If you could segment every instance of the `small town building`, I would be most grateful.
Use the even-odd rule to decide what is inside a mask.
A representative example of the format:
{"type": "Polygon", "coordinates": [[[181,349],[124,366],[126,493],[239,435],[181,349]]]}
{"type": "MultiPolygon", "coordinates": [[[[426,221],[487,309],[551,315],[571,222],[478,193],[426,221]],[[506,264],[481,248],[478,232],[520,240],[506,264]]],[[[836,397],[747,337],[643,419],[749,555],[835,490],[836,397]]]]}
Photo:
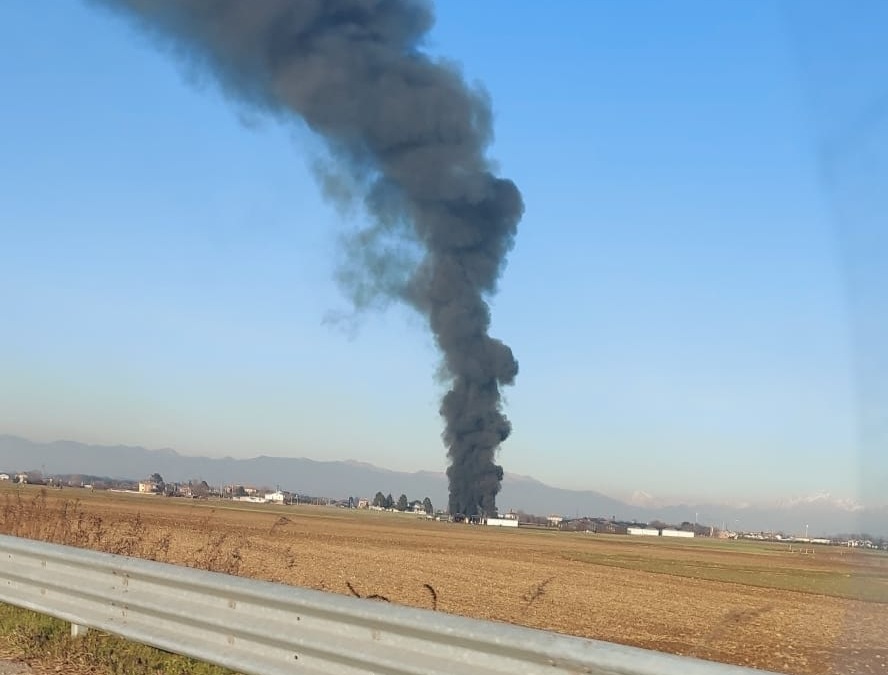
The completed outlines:
{"type": "Polygon", "coordinates": [[[489,526],[506,527],[518,527],[519,521],[513,518],[499,517],[487,517],[484,522],[489,526]]]}
{"type": "Polygon", "coordinates": [[[633,527],[628,527],[627,530],[627,534],[637,536],[660,536],[660,531],[656,529],[649,528],[633,527]]]}

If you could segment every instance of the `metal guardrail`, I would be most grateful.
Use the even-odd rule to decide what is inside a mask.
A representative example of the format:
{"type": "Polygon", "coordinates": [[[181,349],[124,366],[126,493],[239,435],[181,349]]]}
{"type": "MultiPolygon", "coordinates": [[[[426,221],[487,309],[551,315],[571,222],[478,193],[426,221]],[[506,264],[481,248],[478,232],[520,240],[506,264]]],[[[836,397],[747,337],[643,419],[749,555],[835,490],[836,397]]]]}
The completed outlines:
{"type": "Polygon", "coordinates": [[[611,675],[739,675],[764,672],[587,639],[305,589],[166,564],[0,535],[0,601],[70,621],[74,628],[88,626],[166,650],[255,675],[315,674],[350,675],[373,673],[404,675],[559,673],[611,675]]]}

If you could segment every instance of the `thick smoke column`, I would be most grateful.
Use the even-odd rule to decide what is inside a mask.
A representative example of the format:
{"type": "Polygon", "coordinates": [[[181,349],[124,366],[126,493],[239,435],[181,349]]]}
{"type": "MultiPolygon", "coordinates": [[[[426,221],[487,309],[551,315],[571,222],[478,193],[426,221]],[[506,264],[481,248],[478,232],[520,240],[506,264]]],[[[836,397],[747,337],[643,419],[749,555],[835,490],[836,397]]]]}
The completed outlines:
{"type": "Polygon", "coordinates": [[[138,24],[186,61],[213,74],[229,96],[280,117],[296,115],[326,140],[337,167],[359,190],[375,225],[364,232],[368,250],[357,253],[358,262],[372,262],[358,273],[373,290],[406,301],[428,317],[452,384],[439,409],[447,424],[443,436],[449,453],[450,513],[492,513],[503,469],[494,462],[496,450],[510,433],[510,424],[501,411],[500,385],[512,384],[519,368],[508,346],[488,334],[490,315],[485,295],[493,293],[524,207],[514,183],[494,176],[483,153],[491,138],[491,112],[484,93],[470,89],[455,68],[432,60],[418,49],[434,20],[429,3],[408,0],[98,0],[136,19],[138,24]],[[421,255],[406,275],[393,284],[385,253],[372,254],[385,237],[416,244],[421,255]]]}

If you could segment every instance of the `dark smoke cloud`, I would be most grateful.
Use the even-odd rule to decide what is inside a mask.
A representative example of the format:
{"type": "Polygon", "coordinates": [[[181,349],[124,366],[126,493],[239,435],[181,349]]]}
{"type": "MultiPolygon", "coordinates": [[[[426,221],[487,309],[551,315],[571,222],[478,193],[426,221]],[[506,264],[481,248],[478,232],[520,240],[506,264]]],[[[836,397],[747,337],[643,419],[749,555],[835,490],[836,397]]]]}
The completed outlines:
{"type": "Polygon", "coordinates": [[[356,263],[342,277],[357,293],[359,304],[379,294],[405,301],[427,316],[452,384],[440,407],[446,424],[443,437],[449,453],[450,512],[470,514],[494,511],[503,471],[495,462],[495,452],[510,433],[511,425],[501,411],[500,386],[513,383],[519,367],[509,347],[489,335],[490,313],[485,298],[494,291],[524,207],[514,183],[494,176],[483,152],[491,140],[491,108],[484,92],[467,86],[456,67],[430,59],[419,49],[435,18],[428,2],[397,0],[95,0],[130,17],[193,68],[211,73],[230,97],[278,117],[297,116],[328,142],[333,170],[321,172],[326,194],[334,199],[357,194],[374,222],[352,241],[356,263]]]}

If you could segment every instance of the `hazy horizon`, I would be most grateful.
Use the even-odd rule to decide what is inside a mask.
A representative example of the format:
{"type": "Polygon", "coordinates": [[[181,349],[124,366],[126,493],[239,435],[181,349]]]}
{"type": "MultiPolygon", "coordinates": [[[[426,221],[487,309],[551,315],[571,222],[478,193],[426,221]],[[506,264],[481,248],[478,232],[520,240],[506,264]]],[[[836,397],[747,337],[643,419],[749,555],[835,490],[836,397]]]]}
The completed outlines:
{"type": "MultiPolygon", "coordinates": [[[[23,437],[0,430],[0,438],[12,438],[40,444],[69,444],[85,445],[98,448],[129,448],[162,453],[170,451],[183,458],[217,460],[227,459],[248,460],[264,458],[287,459],[303,459],[315,462],[327,462],[366,465],[377,469],[414,474],[431,474],[445,476],[445,467],[434,469],[421,467],[413,469],[397,469],[376,462],[353,459],[345,456],[319,458],[304,454],[275,455],[260,452],[250,455],[237,455],[189,453],[174,447],[148,447],[136,444],[120,443],[87,443],[73,438],[44,439],[23,437]]],[[[558,489],[581,492],[595,492],[624,502],[629,505],[644,507],[661,507],[703,504],[706,500],[698,498],[691,492],[668,495],[654,495],[639,489],[629,492],[610,489],[606,486],[596,484],[594,475],[587,484],[578,484],[574,487],[556,483],[551,483],[536,476],[506,470],[506,477],[515,480],[530,480],[558,489]]],[[[773,506],[796,501],[826,501],[841,508],[866,506],[872,508],[888,507],[888,499],[861,505],[852,495],[834,493],[827,491],[812,491],[803,493],[786,493],[756,500],[741,499],[713,499],[710,503],[733,507],[757,506],[773,506]]],[[[136,480],[138,471],[134,469],[133,475],[119,476],[136,480]]],[[[13,467],[17,470],[35,470],[39,467],[13,467]]],[[[50,465],[45,468],[47,475],[55,473],[50,465]]],[[[0,470],[12,468],[0,466],[0,470]]]]}
{"type": "MultiPolygon", "coordinates": [[[[724,8],[703,2],[639,9],[617,3],[570,4],[571,21],[544,4],[440,3],[427,51],[454,61],[491,94],[496,136],[489,155],[522,189],[527,209],[492,306],[492,334],[511,345],[521,366],[516,384],[503,392],[514,431],[497,456],[506,471],[568,489],[593,489],[623,498],[641,491],[657,498],[759,502],[824,492],[870,505],[882,505],[888,480],[886,259],[884,182],[885,118],[872,85],[885,79],[888,51],[874,21],[864,23],[825,4],[761,3],[724,8]],[[817,39],[829,25],[831,41],[817,39]]],[[[188,456],[303,456],[321,460],[353,460],[402,471],[446,469],[438,402],[446,386],[434,378],[440,359],[422,318],[399,304],[355,314],[336,282],[341,236],[366,222],[362,209],[340,210],[325,200],[310,165],[325,155],[319,142],[298,121],[282,121],[232,102],[196,65],[186,68],[124,22],[87,2],[11,0],[0,6],[0,39],[8,56],[0,65],[8,94],[0,112],[5,144],[0,164],[0,309],[0,432],[34,440],[170,448],[188,456]]]]}

